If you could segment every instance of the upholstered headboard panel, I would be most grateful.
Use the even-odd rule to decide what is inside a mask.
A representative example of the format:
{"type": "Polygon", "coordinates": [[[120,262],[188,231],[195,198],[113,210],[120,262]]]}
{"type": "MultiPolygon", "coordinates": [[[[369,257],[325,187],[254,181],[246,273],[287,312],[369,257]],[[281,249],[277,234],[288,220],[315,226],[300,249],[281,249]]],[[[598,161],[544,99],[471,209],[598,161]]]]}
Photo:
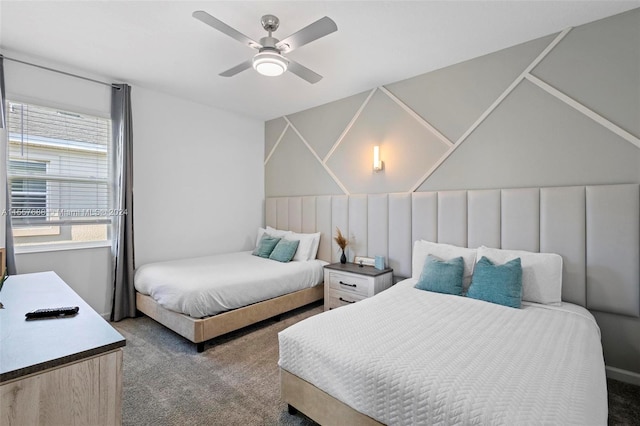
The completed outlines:
{"type": "Polygon", "coordinates": [[[323,232],[318,257],[326,261],[337,262],[340,254],[332,238],[337,226],[350,240],[350,255],[385,256],[397,276],[411,276],[411,254],[413,242],[420,239],[474,248],[481,245],[500,248],[559,253],[564,259],[563,300],[581,305],[594,310],[638,317],[640,313],[640,184],[590,186],[427,192],[338,196],[281,197],[266,199],[266,225],[298,232],[323,232]]]}

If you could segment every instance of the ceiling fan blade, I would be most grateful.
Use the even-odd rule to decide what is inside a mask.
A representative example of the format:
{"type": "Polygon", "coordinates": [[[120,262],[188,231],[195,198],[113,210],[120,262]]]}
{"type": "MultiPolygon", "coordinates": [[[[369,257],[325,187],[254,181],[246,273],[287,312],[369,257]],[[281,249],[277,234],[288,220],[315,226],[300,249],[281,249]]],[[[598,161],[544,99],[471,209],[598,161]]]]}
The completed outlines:
{"type": "Polygon", "coordinates": [[[218,75],[225,77],[230,77],[235,75],[247,69],[252,67],[252,59],[243,62],[238,65],[223,72],[218,75]]]}
{"type": "Polygon", "coordinates": [[[261,44],[251,39],[233,28],[204,11],[195,11],[192,15],[193,17],[214,28],[231,37],[252,48],[257,49],[261,48],[263,46],[261,44]]]}
{"type": "Polygon", "coordinates": [[[289,59],[288,71],[293,73],[303,79],[312,84],[319,82],[323,78],[322,76],[307,68],[295,61],[289,59]]]}
{"type": "Polygon", "coordinates": [[[276,44],[276,47],[285,53],[293,50],[336,31],[337,27],[336,23],[330,18],[325,16],[304,28],[284,39],[276,44]]]}

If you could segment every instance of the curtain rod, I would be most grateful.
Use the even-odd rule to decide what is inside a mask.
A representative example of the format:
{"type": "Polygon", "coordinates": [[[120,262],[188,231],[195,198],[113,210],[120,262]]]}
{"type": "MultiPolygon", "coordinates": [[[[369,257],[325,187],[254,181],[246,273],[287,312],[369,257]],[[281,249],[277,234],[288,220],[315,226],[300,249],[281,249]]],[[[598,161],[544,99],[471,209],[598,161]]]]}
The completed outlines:
{"type": "Polygon", "coordinates": [[[104,85],[109,86],[118,90],[122,90],[117,85],[86,77],[71,73],[44,66],[12,58],[5,56],[0,55],[5,59],[42,69],[73,77],[100,84],[104,85]]]}

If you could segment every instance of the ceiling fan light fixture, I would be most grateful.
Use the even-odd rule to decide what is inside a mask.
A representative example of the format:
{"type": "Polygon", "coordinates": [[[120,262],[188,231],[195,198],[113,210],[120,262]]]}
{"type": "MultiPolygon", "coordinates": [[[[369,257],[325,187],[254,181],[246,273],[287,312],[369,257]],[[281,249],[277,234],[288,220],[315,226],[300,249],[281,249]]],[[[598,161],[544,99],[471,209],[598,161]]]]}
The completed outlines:
{"type": "Polygon", "coordinates": [[[259,73],[266,76],[278,76],[286,72],[288,65],[288,60],[279,54],[275,52],[264,51],[255,55],[252,61],[253,68],[259,73]]]}

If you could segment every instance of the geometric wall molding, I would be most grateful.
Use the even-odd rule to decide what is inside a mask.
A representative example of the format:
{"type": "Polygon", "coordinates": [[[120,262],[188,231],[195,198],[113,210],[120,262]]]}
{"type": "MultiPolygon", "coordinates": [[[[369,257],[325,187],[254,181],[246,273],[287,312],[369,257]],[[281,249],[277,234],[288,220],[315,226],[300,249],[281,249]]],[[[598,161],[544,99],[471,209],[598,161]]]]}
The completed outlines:
{"type": "Polygon", "coordinates": [[[547,47],[557,34],[556,33],[526,42],[483,56],[458,63],[404,80],[385,85],[384,89],[388,90],[401,101],[436,128],[451,141],[456,141],[521,72],[528,65],[547,47]]]}
{"type": "Polygon", "coordinates": [[[279,118],[272,120],[265,123],[265,147],[264,152],[265,162],[272,153],[277,143],[283,135],[286,129],[287,123],[283,118],[279,118]]]}
{"type": "Polygon", "coordinates": [[[287,120],[292,123],[299,132],[303,135],[305,139],[320,158],[324,159],[346,127],[363,102],[370,95],[371,89],[367,91],[354,95],[326,104],[292,114],[286,116],[287,120]],[[318,123],[323,123],[319,127],[318,123]]]}
{"type": "Polygon", "coordinates": [[[640,172],[640,149],[582,113],[525,79],[510,94],[457,149],[416,191],[449,190],[470,188],[475,189],[485,189],[501,186],[513,187],[594,184],[608,184],[638,181],[640,172]]]}
{"type": "Polygon", "coordinates": [[[433,126],[422,117],[413,110],[387,89],[383,85],[378,89],[385,94],[399,106],[403,109],[410,115],[419,123],[421,124],[437,137],[443,142],[450,147],[453,146],[453,142],[446,137],[433,126]]]}
{"type": "Polygon", "coordinates": [[[340,182],[331,169],[328,168],[326,162],[322,160],[316,152],[305,138],[299,131],[291,122],[287,117],[284,117],[287,122],[289,126],[298,136],[311,153],[320,164],[335,182],[346,194],[347,191],[343,184],[340,182]]]}
{"type": "Polygon", "coordinates": [[[410,190],[412,192],[416,191],[451,154],[459,147],[506,98],[520,83],[530,72],[533,68],[539,64],[560,41],[561,41],[572,28],[567,28],[559,34],[523,71],[498,97],[458,139],[452,148],[445,153],[434,166],[429,169],[425,174],[410,190]]]}
{"type": "Polygon", "coordinates": [[[610,121],[587,107],[581,104],[564,93],[538,78],[530,74],[525,77],[531,82],[563,102],[582,113],[596,122],[634,145],[640,149],[640,139],[610,121]]]}
{"type": "Polygon", "coordinates": [[[442,136],[420,117],[407,111],[405,107],[382,89],[376,89],[362,109],[359,115],[350,125],[325,162],[327,166],[337,177],[347,190],[346,194],[406,192],[413,182],[423,174],[424,168],[430,165],[449,149],[452,143],[442,136]],[[383,171],[375,173],[372,166],[373,146],[380,146],[381,159],[384,163],[383,171]]]}
{"type": "Polygon", "coordinates": [[[265,196],[297,195],[302,196],[312,194],[340,194],[344,192],[341,188],[327,172],[318,158],[290,123],[288,123],[275,148],[270,154],[264,167],[265,171],[265,196]],[[297,176],[311,176],[313,179],[302,179],[297,176]]]}
{"type": "MultiPolygon", "coordinates": [[[[295,179],[312,181],[330,179],[333,183],[322,193],[334,195],[336,186],[342,194],[407,193],[422,191],[443,183],[437,179],[430,185],[425,184],[434,174],[499,108],[524,82],[551,96],[614,135],[640,149],[640,138],[552,85],[532,73],[552,68],[545,65],[546,58],[558,48],[565,54],[567,48],[562,44],[573,28],[568,28],[554,36],[549,36],[523,44],[521,49],[496,52],[495,58],[485,57],[478,60],[478,69],[484,78],[478,81],[491,81],[493,91],[497,87],[495,83],[506,84],[514,73],[535,55],[537,55],[501,93],[476,117],[468,116],[470,123],[453,141],[394,92],[400,88],[396,82],[388,87],[381,86],[360,94],[268,122],[266,126],[271,134],[265,144],[268,151],[265,162],[265,169],[276,153],[284,149],[281,141],[288,132],[297,134],[296,143],[303,145],[294,153],[290,140],[281,156],[295,162],[300,149],[306,150],[321,168],[312,173],[296,175],[295,179]],[[385,168],[381,173],[373,173],[371,165],[371,147],[379,144],[385,168]],[[510,61],[508,73],[499,69],[500,60],[518,54],[517,61],[510,61]],[[500,78],[491,80],[491,71],[502,73],[500,78]],[[424,152],[424,143],[439,148],[424,152]],[[420,174],[414,176],[416,167],[421,168],[420,174]],[[283,130],[274,141],[278,128],[283,130]]],[[[429,84],[440,81],[459,81],[463,78],[473,78],[473,59],[464,63],[450,80],[439,76],[429,84]]],[[[273,179],[274,173],[270,167],[270,173],[265,175],[266,192],[286,195],[286,190],[272,187],[284,179],[273,179]]],[[[475,142],[490,145],[493,138],[490,133],[482,132],[482,138],[472,138],[475,142]]],[[[638,12],[622,14],[627,25],[637,18],[638,12]]],[[[629,29],[618,29],[615,20],[607,24],[615,27],[613,34],[621,34],[629,29]]],[[[532,143],[531,137],[514,139],[514,143],[532,143]]],[[[627,152],[629,163],[640,157],[633,152],[627,152]]],[[[491,128],[495,135],[500,135],[501,131],[494,121],[491,128]]],[[[403,86],[401,96],[408,96],[411,87],[403,86]]],[[[615,144],[614,137],[604,136],[603,142],[615,144]]],[[[583,35],[596,32],[580,27],[583,35]]],[[[585,43],[573,37],[571,45],[585,43]]],[[[419,76],[406,81],[427,81],[419,76]]],[[[566,113],[554,105],[556,115],[566,113]]],[[[563,176],[562,169],[555,169],[554,175],[563,176]]],[[[417,97],[406,98],[417,106],[417,97]]],[[[612,35],[605,35],[606,43],[611,43],[612,35]]],[[[453,103],[459,105],[465,100],[459,98],[453,103]]],[[[523,93],[534,94],[528,86],[523,93]]],[[[426,96],[430,95],[424,88],[418,88],[426,96]]],[[[528,100],[519,96],[519,105],[528,100]]],[[[558,62],[559,54],[554,54],[554,64],[558,62]]],[[[621,148],[612,146],[619,156],[621,148]]],[[[520,113],[527,113],[527,109],[519,108],[520,113]]],[[[538,122],[538,126],[546,126],[546,122],[538,122]]],[[[306,187],[318,187],[310,182],[306,187]]],[[[483,100],[490,99],[485,92],[483,100]]],[[[456,161],[455,169],[462,166],[456,161]]],[[[501,113],[503,119],[510,115],[501,113]]]]}
{"type": "Polygon", "coordinates": [[[342,132],[326,155],[323,159],[323,162],[326,162],[332,155],[336,149],[340,144],[355,122],[360,116],[362,112],[376,92],[376,89],[372,89],[368,94],[353,116],[350,120],[345,128],[342,132]]]}
{"type": "Polygon", "coordinates": [[[636,9],[596,21],[589,24],[576,27],[550,55],[537,67],[531,71],[533,75],[589,109],[599,114],[636,137],[640,137],[640,38],[640,2],[636,9]]]}

